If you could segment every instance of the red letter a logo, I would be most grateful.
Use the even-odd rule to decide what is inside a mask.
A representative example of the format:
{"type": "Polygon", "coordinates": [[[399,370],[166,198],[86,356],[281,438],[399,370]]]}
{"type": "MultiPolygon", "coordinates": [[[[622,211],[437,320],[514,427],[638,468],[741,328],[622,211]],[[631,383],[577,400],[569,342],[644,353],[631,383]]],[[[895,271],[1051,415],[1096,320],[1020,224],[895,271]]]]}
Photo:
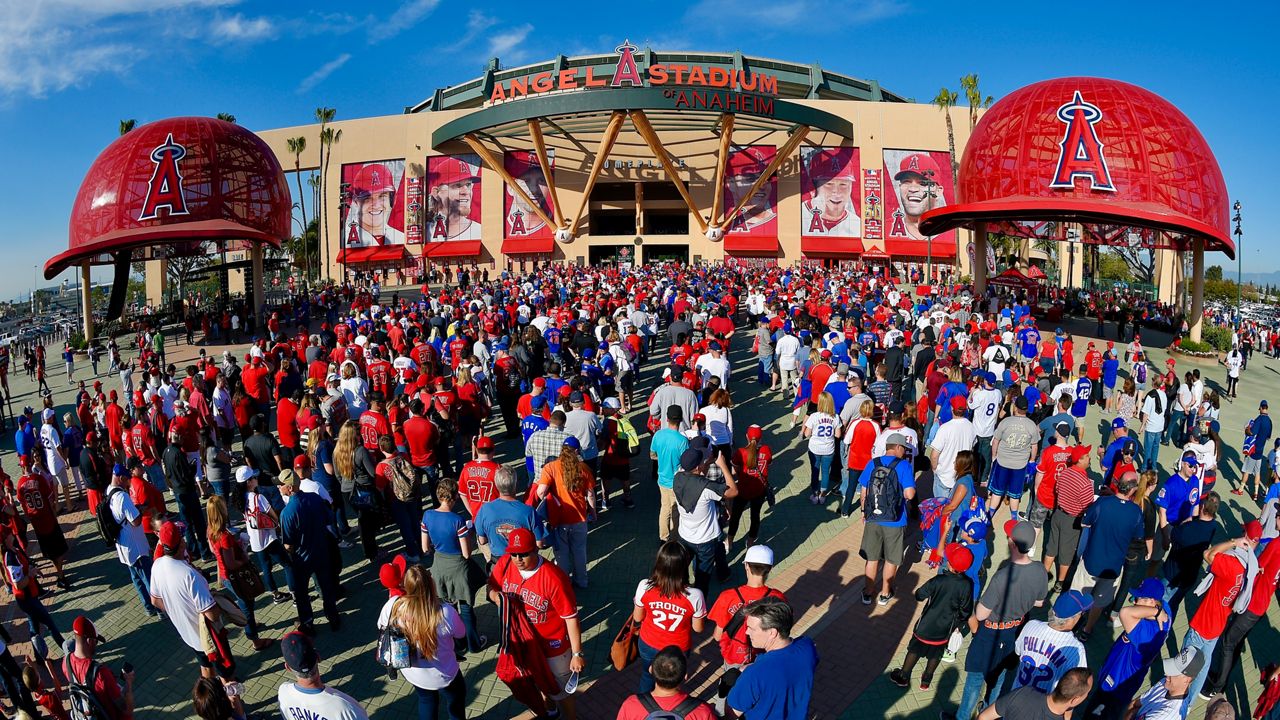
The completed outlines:
{"type": "Polygon", "coordinates": [[[170,132],[165,142],[152,150],[151,158],[155,165],[143,205],[139,220],[156,219],[160,208],[166,208],[169,216],[188,214],[182,182],[183,178],[179,171],[178,164],[187,152],[184,146],[175,143],[170,132]]]}
{"type": "Polygon", "coordinates": [[[1111,192],[1115,190],[1103,153],[1103,145],[1098,138],[1094,125],[1102,119],[1102,112],[1098,107],[1084,101],[1080,92],[1076,91],[1072,101],[1061,106],[1057,111],[1057,116],[1067,127],[1060,145],[1060,154],[1056,170],[1050,186],[1054,188],[1072,189],[1078,176],[1088,180],[1091,189],[1111,192]]]}
{"type": "Polygon", "coordinates": [[[628,40],[616,49],[619,55],[618,61],[610,83],[610,87],[620,87],[624,82],[633,86],[642,86],[643,82],[634,57],[634,53],[637,48],[630,44],[628,40]]]}

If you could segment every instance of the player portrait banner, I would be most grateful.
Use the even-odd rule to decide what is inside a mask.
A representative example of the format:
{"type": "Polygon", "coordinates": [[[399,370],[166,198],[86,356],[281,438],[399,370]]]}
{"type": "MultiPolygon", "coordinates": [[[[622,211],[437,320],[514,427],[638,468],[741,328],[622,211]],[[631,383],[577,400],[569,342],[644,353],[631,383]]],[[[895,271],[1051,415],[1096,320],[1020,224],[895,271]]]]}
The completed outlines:
{"type": "Polygon", "coordinates": [[[479,156],[472,154],[427,157],[425,233],[427,243],[433,244],[443,242],[481,239],[481,162],[479,156]]]}
{"type": "Polygon", "coordinates": [[[405,161],[401,159],[365,163],[343,164],[341,171],[343,192],[342,201],[346,207],[342,220],[341,245],[346,248],[376,247],[405,244],[405,161]]]}
{"type": "Polygon", "coordinates": [[[878,168],[865,168],[863,176],[863,229],[865,238],[871,240],[878,240],[883,239],[883,231],[884,211],[882,170],[878,168]]]}
{"type": "MultiPolygon", "coordinates": [[[[919,223],[922,215],[929,210],[954,203],[954,184],[950,169],[950,158],[948,152],[886,149],[883,153],[885,177],[888,181],[888,189],[884,194],[885,232],[886,240],[927,240],[926,236],[919,231],[919,223]]],[[[954,230],[934,236],[934,242],[954,242],[954,230]]]]}
{"type": "MultiPolygon", "coordinates": [[[[735,147],[730,152],[726,165],[723,192],[724,207],[731,211],[764,172],[777,153],[774,146],[735,147]]],[[[777,177],[776,172],[760,187],[726,229],[727,234],[755,237],[777,237],[777,177]]]]}
{"type": "MultiPolygon", "coordinates": [[[[507,151],[503,158],[504,168],[515,180],[533,201],[538,204],[547,217],[554,217],[549,184],[542,170],[535,153],[531,151],[507,151]]],[[[538,214],[526,205],[524,200],[515,193],[510,186],[506,186],[504,194],[504,239],[525,239],[554,237],[554,228],[546,224],[538,214]]],[[[548,161],[554,173],[554,149],[548,149],[548,161]]]]}
{"type": "Polygon", "coordinates": [[[850,147],[803,147],[800,152],[801,164],[802,220],[801,237],[816,238],[830,237],[859,238],[863,235],[861,190],[858,181],[860,166],[859,149],[850,147]]]}

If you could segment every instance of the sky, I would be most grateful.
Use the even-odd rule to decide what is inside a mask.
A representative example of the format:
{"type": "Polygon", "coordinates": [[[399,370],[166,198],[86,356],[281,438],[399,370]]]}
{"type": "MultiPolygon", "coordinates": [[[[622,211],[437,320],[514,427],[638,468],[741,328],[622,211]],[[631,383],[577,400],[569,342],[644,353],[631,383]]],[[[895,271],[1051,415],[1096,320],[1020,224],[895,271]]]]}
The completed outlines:
{"type": "MultiPolygon", "coordinates": [[[[799,62],[818,62],[826,69],[878,82],[892,91],[927,103],[945,86],[959,91],[959,76],[977,72],[983,92],[998,98],[1028,83],[1072,74],[1111,77],[1140,85],[1172,101],[1197,125],[1216,153],[1232,197],[1243,204],[1245,271],[1280,271],[1280,254],[1267,248],[1280,213],[1263,183],[1247,184],[1246,177],[1280,167],[1279,137],[1259,137],[1278,125],[1280,65],[1275,62],[1273,28],[1280,12],[1268,3],[1216,6],[1187,2],[960,3],[899,0],[770,0],[691,0],[683,3],[605,2],[591,6],[545,3],[532,15],[528,2],[449,3],[438,0],[376,0],[364,3],[222,0],[0,0],[0,164],[0,215],[9,218],[0,234],[0,299],[30,293],[37,266],[66,248],[68,214],[81,181],[97,153],[117,137],[120,119],[136,118],[140,124],[170,116],[232,114],[247,128],[259,130],[311,123],[316,106],[334,107],[340,119],[397,114],[443,87],[478,77],[493,56],[508,67],[556,56],[612,51],[624,39],[660,50],[732,51],[799,62]]],[[[1216,254],[1206,264],[1235,264],[1216,254]]]]}

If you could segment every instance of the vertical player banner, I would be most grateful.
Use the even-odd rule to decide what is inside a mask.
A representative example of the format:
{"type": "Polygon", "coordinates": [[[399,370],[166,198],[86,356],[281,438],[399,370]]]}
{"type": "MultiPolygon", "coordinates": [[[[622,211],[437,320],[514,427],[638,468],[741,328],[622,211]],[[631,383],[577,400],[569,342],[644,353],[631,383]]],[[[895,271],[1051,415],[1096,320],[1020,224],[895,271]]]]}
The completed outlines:
{"type": "Polygon", "coordinates": [[[407,245],[420,245],[423,241],[423,223],[424,215],[423,178],[411,172],[406,179],[405,232],[407,245]]]}
{"type": "MultiPolygon", "coordinates": [[[[554,217],[548,181],[542,170],[535,153],[531,151],[506,151],[503,160],[504,168],[548,217],[554,217]]],[[[546,224],[539,215],[526,205],[524,200],[514,193],[510,186],[506,186],[504,194],[504,238],[512,239],[543,238],[554,236],[554,228],[546,224]]],[[[549,163],[554,173],[554,149],[548,149],[549,163]]]]}
{"type": "Polygon", "coordinates": [[[342,200],[346,205],[342,228],[341,242],[343,247],[352,248],[405,244],[405,161],[400,159],[366,163],[344,164],[341,169],[341,180],[344,189],[342,200]]]}
{"type": "MultiPolygon", "coordinates": [[[[766,169],[777,153],[775,146],[732,147],[727,160],[723,187],[725,212],[731,211],[766,169]]],[[[777,237],[777,178],[776,173],[760,187],[726,229],[727,234],[756,237],[777,237]]]]}
{"type": "MultiPolygon", "coordinates": [[[[885,176],[891,181],[891,191],[885,193],[884,206],[887,239],[924,240],[928,238],[918,230],[920,218],[925,212],[954,202],[954,184],[950,169],[950,155],[943,151],[898,150],[887,149],[883,151],[885,176]]],[[[954,230],[933,237],[935,241],[954,241],[954,230]]]]}
{"type": "Polygon", "coordinates": [[[425,227],[427,243],[481,239],[481,160],[474,153],[447,156],[435,156],[427,158],[425,227]]]}
{"type": "Polygon", "coordinates": [[[830,237],[857,238],[863,235],[862,202],[858,179],[860,161],[858,149],[849,147],[803,147],[801,151],[801,190],[802,194],[801,233],[803,237],[830,237]]]}
{"type": "Polygon", "coordinates": [[[863,194],[864,210],[863,215],[864,237],[869,240],[879,240],[883,238],[884,203],[883,198],[882,171],[878,168],[865,168],[863,179],[863,194]]]}

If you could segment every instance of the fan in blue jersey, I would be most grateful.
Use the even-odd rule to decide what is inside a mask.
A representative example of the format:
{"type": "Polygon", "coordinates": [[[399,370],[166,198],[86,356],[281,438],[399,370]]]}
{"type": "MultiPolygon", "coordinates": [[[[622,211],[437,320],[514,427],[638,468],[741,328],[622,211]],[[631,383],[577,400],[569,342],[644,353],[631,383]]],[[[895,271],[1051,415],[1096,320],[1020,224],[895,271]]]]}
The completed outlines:
{"type": "Polygon", "coordinates": [[[556,325],[556,321],[549,321],[548,326],[543,335],[548,347],[548,351],[552,357],[559,357],[561,350],[561,331],[556,325]]]}
{"type": "Polygon", "coordinates": [[[1078,379],[1076,380],[1074,394],[1073,392],[1074,400],[1071,409],[1071,415],[1077,419],[1081,419],[1085,418],[1090,399],[1092,396],[1092,384],[1086,376],[1087,366],[1081,365],[1078,379]]]}
{"type": "Polygon", "coordinates": [[[1152,664],[1160,655],[1171,626],[1170,610],[1163,600],[1164,586],[1157,578],[1147,578],[1131,593],[1135,603],[1120,609],[1119,618],[1123,631],[1114,643],[1098,674],[1097,692],[1082,717],[1106,720],[1118,720],[1123,717],[1132,699],[1142,685],[1152,664]]]}

